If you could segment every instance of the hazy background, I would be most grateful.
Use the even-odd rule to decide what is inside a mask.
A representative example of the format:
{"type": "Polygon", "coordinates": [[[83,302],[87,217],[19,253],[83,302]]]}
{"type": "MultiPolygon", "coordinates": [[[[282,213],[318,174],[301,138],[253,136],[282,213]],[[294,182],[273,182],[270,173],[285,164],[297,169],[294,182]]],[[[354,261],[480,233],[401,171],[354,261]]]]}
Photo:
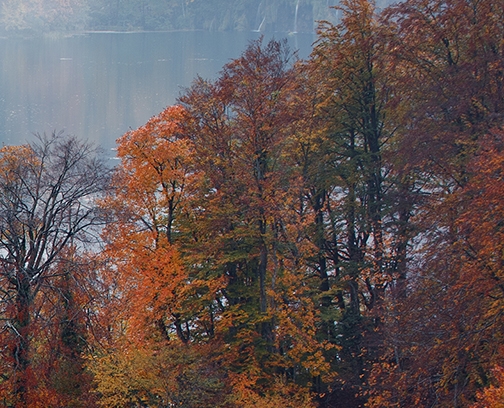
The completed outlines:
{"type": "Polygon", "coordinates": [[[109,151],[115,146],[115,140],[129,129],[137,128],[176,100],[183,88],[188,87],[197,75],[210,79],[215,78],[223,65],[241,54],[249,41],[265,34],[265,40],[287,38],[292,49],[298,50],[301,58],[308,57],[316,37],[316,28],[320,19],[336,23],[340,16],[334,7],[336,0],[0,0],[0,144],[19,144],[31,139],[34,133],[64,131],[97,142],[109,151]]]}
{"type": "MultiPolygon", "coordinates": [[[[338,0],[0,0],[0,30],[6,32],[22,32],[33,31],[37,32],[85,30],[188,30],[233,31],[249,31],[253,30],[287,32],[313,32],[317,25],[317,21],[323,20],[336,21],[339,13],[330,7],[338,4],[338,0]]],[[[377,0],[377,7],[383,7],[389,0],[377,0]]]]}
{"type": "MultiPolygon", "coordinates": [[[[95,33],[57,38],[44,37],[0,39],[0,144],[20,144],[30,140],[35,132],[63,131],[97,142],[108,150],[115,146],[115,140],[129,129],[135,129],[175,101],[184,87],[188,87],[197,75],[207,79],[215,79],[223,65],[240,55],[250,40],[258,38],[262,34],[251,32],[222,32],[180,31],[176,32],[95,33]]],[[[316,39],[313,34],[298,34],[287,36],[291,49],[299,49],[299,56],[305,58],[310,54],[312,42],[316,39]]],[[[273,37],[280,38],[280,33],[265,36],[265,41],[273,37]]]]}

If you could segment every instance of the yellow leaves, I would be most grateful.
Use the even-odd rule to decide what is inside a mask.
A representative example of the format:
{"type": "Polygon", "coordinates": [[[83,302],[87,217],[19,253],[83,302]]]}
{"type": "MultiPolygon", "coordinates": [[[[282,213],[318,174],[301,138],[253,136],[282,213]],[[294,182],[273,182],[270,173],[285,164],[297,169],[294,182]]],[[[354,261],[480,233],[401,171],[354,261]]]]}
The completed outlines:
{"type": "Polygon", "coordinates": [[[229,400],[235,407],[272,408],[284,407],[287,408],[314,408],[315,404],[312,402],[310,392],[302,387],[298,387],[286,381],[285,377],[279,376],[275,376],[271,378],[266,391],[258,390],[254,380],[249,375],[245,374],[232,374],[233,388],[233,393],[229,400]]]}
{"type": "Polygon", "coordinates": [[[131,387],[128,383],[127,379],[131,376],[130,369],[131,364],[127,361],[121,359],[122,356],[114,353],[102,357],[91,362],[89,367],[94,376],[94,380],[98,384],[96,390],[100,393],[101,397],[99,403],[102,407],[113,408],[125,407],[129,404],[130,400],[129,396],[131,387]]]}
{"type": "Polygon", "coordinates": [[[148,407],[171,406],[220,406],[221,392],[223,385],[222,379],[224,375],[219,366],[214,353],[210,349],[196,345],[187,345],[174,341],[168,343],[162,348],[157,348],[148,343],[141,346],[137,344],[127,344],[119,348],[88,358],[88,367],[94,375],[95,385],[95,392],[100,395],[99,405],[106,408],[115,408],[140,405],[148,407]]]}
{"type": "Polygon", "coordinates": [[[150,406],[149,401],[156,395],[163,394],[163,387],[160,383],[159,372],[152,350],[136,347],[135,348],[117,349],[100,356],[88,357],[88,367],[93,374],[96,386],[95,390],[100,396],[98,404],[106,408],[121,408],[140,403],[150,406]]]}
{"type": "Polygon", "coordinates": [[[481,390],[477,394],[477,403],[471,405],[471,408],[504,408],[504,368],[500,366],[496,366],[492,371],[493,377],[493,384],[481,390]]]}
{"type": "Polygon", "coordinates": [[[18,146],[3,146],[0,150],[0,183],[7,183],[17,181],[24,175],[26,175],[26,169],[30,166],[36,165],[38,161],[34,152],[30,145],[22,145],[18,146]]]}
{"type": "Polygon", "coordinates": [[[326,355],[334,352],[338,349],[337,345],[323,339],[317,338],[321,321],[320,312],[316,304],[317,300],[312,298],[308,288],[304,287],[299,281],[300,276],[290,271],[285,271],[278,278],[277,286],[282,290],[276,290],[283,295],[274,298],[274,309],[272,313],[277,324],[276,335],[276,344],[278,348],[283,350],[283,354],[275,364],[284,367],[301,367],[303,374],[311,378],[320,376],[323,380],[329,383],[334,379],[335,372],[331,372],[330,362],[326,359],[326,355]]]}

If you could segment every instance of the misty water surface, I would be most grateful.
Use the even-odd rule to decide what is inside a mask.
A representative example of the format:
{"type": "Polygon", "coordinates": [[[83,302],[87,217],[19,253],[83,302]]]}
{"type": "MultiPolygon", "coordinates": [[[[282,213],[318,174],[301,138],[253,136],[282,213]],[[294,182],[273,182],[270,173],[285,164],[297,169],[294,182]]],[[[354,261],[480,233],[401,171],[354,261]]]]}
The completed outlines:
{"type": "MultiPolygon", "coordinates": [[[[258,38],[258,33],[167,32],[163,33],[93,33],[65,38],[0,39],[0,144],[20,144],[30,140],[35,132],[63,131],[96,142],[109,151],[115,146],[115,140],[130,128],[137,128],[168,105],[173,104],[183,87],[187,87],[197,75],[210,79],[215,78],[223,65],[231,59],[239,56],[251,39],[258,38]]],[[[291,47],[299,50],[300,57],[307,58],[315,37],[309,33],[287,36],[291,47]]],[[[286,34],[275,34],[277,40],[286,34]]]]}

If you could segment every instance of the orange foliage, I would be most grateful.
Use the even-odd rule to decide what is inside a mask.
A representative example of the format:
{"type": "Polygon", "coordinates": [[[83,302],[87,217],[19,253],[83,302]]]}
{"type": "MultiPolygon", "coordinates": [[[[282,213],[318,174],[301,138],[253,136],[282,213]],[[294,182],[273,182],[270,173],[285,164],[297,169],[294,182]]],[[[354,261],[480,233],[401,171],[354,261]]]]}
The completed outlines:
{"type": "MultiPolygon", "coordinates": [[[[129,132],[119,139],[118,154],[122,161],[116,172],[114,194],[105,200],[103,204],[114,215],[115,220],[108,225],[104,235],[109,244],[106,253],[109,260],[114,260],[117,277],[115,281],[120,289],[122,300],[126,305],[124,316],[141,341],[144,336],[152,335],[150,327],[157,325],[160,337],[170,338],[170,326],[174,325],[177,335],[186,341],[181,325],[196,312],[197,306],[187,303],[188,299],[199,290],[200,283],[190,278],[178,254],[176,239],[183,231],[179,221],[197,180],[197,174],[193,169],[191,143],[181,137],[182,125],[187,116],[184,109],[177,105],[168,108],[139,129],[129,132]]],[[[200,285],[207,291],[211,283],[205,282],[200,285]]]]}
{"type": "MultiPolygon", "coordinates": [[[[105,229],[107,269],[104,274],[114,301],[103,318],[114,326],[111,344],[118,350],[96,353],[93,368],[104,397],[103,406],[124,403],[148,404],[152,396],[176,403],[188,389],[198,390],[190,378],[182,388],[177,388],[188,375],[182,365],[201,373],[215,369],[219,374],[203,387],[201,400],[228,406],[312,406],[316,393],[322,406],[336,403],[354,406],[396,407],[409,406],[469,406],[478,390],[488,385],[490,368],[503,366],[497,350],[502,339],[503,260],[502,204],[504,200],[502,131],[495,130],[491,139],[482,137],[502,116],[502,5],[488,0],[413,0],[391,7],[380,20],[371,1],[342,1],[343,18],[339,26],[321,25],[320,39],[308,64],[289,65],[289,52],[283,43],[253,41],[241,57],[226,64],[215,82],[197,79],[180,100],[181,105],[168,108],[145,125],[120,137],[113,193],[103,203],[111,218],[105,229]],[[160,368],[153,377],[145,373],[148,366],[169,368],[175,374],[164,378],[160,368]],[[181,350],[204,361],[175,361],[181,350]],[[103,367],[111,378],[99,375],[103,367]]],[[[494,395],[496,387],[485,392],[494,395]]]]}
{"type": "Polygon", "coordinates": [[[477,397],[478,402],[472,405],[471,404],[471,408],[504,408],[504,368],[500,366],[496,366],[492,371],[494,382],[495,383],[481,391],[477,392],[477,397]]]}

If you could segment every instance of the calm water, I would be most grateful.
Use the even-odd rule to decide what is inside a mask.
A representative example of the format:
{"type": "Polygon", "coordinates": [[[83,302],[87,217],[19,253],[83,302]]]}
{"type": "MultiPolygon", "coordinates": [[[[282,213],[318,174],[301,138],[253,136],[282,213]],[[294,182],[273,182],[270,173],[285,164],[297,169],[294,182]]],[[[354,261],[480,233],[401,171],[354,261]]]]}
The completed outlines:
{"type": "MultiPolygon", "coordinates": [[[[67,133],[96,142],[109,151],[115,146],[115,140],[130,128],[137,128],[168,105],[173,104],[183,88],[189,86],[197,74],[208,79],[214,79],[224,64],[240,55],[250,40],[259,37],[257,33],[172,32],[168,33],[95,33],[59,39],[42,38],[34,39],[0,39],[0,144],[21,144],[31,139],[33,134],[63,130],[67,133]]],[[[308,57],[315,36],[297,34],[288,37],[292,49],[299,49],[300,58],[308,57]]],[[[276,33],[275,38],[280,39],[284,35],[276,33]]]]}

